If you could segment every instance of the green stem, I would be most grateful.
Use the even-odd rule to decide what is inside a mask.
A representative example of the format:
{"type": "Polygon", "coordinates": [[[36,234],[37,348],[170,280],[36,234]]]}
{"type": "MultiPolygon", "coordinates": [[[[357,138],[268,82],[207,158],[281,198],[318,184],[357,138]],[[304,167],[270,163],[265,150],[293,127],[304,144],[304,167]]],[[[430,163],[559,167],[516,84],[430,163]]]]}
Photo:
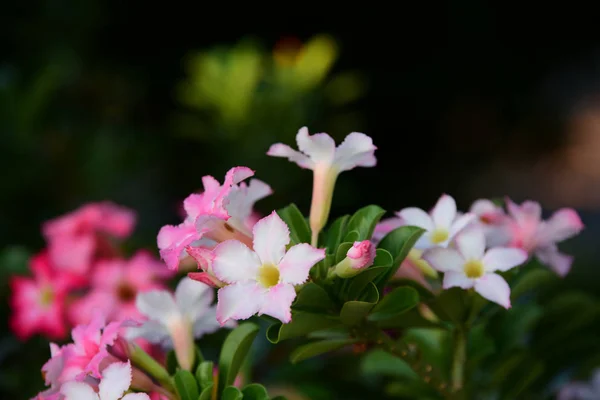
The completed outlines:
{"type": "Polygon", "coordinates": [[[464,377],[466,357],[466,333],[464,327],[457,327],[454,332],[454,349],[451,373],[452,392],[458,392],[462,390],[464,385],[464,377]]]}
{"type": "Polygon", "coordinates": [[[137,345],[133,345],[134,347],[133,351],[131,352],[130,359],[132,363],[155,379],[166,389],[175,393],[175,389],[170,376],[166,369],[137,345]]]}
{"type": "Polygon", "coordinates": [[[318,246],[318,242],[319,232],[320,231],[314,230],[312,232],[311,242],[311,246],[316,247],[318,246]]]}

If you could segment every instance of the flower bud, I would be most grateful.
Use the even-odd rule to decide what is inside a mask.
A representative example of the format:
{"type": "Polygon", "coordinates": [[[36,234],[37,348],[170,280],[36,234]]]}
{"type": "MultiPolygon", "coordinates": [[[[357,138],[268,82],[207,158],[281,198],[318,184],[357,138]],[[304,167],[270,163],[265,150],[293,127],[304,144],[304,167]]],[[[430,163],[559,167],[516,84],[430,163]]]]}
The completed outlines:
{"type": "Polygon", "coordinates": [[[375,257],[376,251],[375,246],[368,239],[360,242],[355,242],[353,246],[348,251],[344,259],[333,268],[336,275],[342,278],[349,278],[357,274],[364,269],[372,265],[375,257]]]}

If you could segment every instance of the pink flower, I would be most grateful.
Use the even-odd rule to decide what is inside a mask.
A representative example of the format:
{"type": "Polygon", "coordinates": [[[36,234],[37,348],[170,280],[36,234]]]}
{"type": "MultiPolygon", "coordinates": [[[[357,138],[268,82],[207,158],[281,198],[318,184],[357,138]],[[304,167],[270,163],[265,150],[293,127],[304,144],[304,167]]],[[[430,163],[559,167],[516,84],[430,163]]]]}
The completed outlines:
{"type": "Polygon", "coordinates": [[[531,254],[535,254],[541,262],[545,263],[559,275],[564,276],[569,272],[572,262],[572,257],[559,252],[556,243],[574,236],[580,232],[584,226],[578,214],[573,209],[564,208],[557,211],[547,220],[541,220],[541,208],[539,203],[531,201],[524,202],[520,206],[507,199],[507,208],[512,219],[512,237],[511,246],[522,248],[531,254]]]}
{"type": "Polygon", "coordinates": [[[351,132],[337,148],[333,139],[327,133],[320,133],[310,136],[307,127],[302,127],[298,132],[296,138],[299,151],[294,150],[289,146],[281,143],[273,144],[268,151],[267,155],[278,157],[284,157],[304,168],[313,170],[314,177],[312,202],[310,216],[310,224],[313,235],[312,243],[316,246],[316,238],[328,219],[335,183],[339,174],[344,171],[350,170],[358,166],[365,167],[373,167],[377,163],[374,154],[376,149],[371,138],[363,133],[351,132]]]}
{"type": "Polygon", "coordinates": [[[107,320],[138,319],[140,315],[135,306],[135,299],[137,294],[148,290],[164,288],[163,280],[172,272],[165,269],[162,263],[155,259],[148,253],[144,251],[138,251],[130,260],[116,259],[101,261],[96,264],[91,279],[92,288],[88,294],[71,305],[69,312],[70,318],[77,324],[88,323],[93,312],[100,312],[107,320]]]}
{"type": "Polygon", "coordinates": [[[47,222],[43,226],[43,233],[48,243],[50,257],[57,268],[84,277],[91,265],[95,256],[107,251],[110,253],[115,252],[105,236],[122,238],[127,237],[131,232],[135,223],[135,215],[133,211],[109,202],[89,203],[70,213],[47,222]]]}
{"type": "Polygon", "coordinates": [[[450,195],[443,194],[429,214],[421,209],[414,207],[406,208],[396,213],[403,221],[404,225],[408,225],[420,227],[426,231],[416,243],[415,248],[420,249],[426,249],[439,246],[446,247],[454,237],[458,233],[469,224],[475,220],[476,215],[468,213],[460,216],[458,215],[455,201],[450,195]]]}
{"type": "Polygon", "coordinates": [[[412,280],[418,283],[427,289],[432,290],[430,283],[426,280],[426,276],[433,278],[437,278],[437,271],[432,268],[422,257],[424,251],[413,248],[402,262],[400,267],[394,276],[395,278],[412,280]]]}
{"type": "Polygon", "coordinates": [[[483,231],[475,226],[458,234],[454,241],[455,248],[433,248],[425,251],[423,257],[433,268],[444,273],[443,288],[460,287],[464,289],[474,288],[481,296],[506,308],[510,308],[510,289],[506,281],[494,271],[506,271],[523,263],[528,257],[527,253],[521,249],[496,247],[485,251],[485,237],[483,231]]]}
{"type": "Polygon", "coordinates": [[[65,383],[61,388],[61,393],[66,400],[150,400],[150,397],[145,393],[134,393],[124,394],[130,387],[132,379],[132,369],[129,361],[125,363],[115,362],[103,370],[101,379],[98,385],[98,392],[96,392],[95,387],[87,383],[74,381],[65,383]]]}
{"type": "Polygon", "coordinates": [[[483,230],[485,234],[487,247],[505,246],[509,244],[511,239],[511,218],[507,215],[502,207],[495,204],[490,200],[486,199],[479,199],[474,202],[470,208],[470,212],[478,217],[476,222],[483,230]]]}
{"type": "Polygon", "coordinates": [[[255,179],[251,180],[248,185],[242,181],[252,176],[254,172],[246,167],[234,167],[227,172],[223,186],[213,176],[204,176],[202,180],[204,188],[204,192],[200,194],[192,194],[184,200],[184,208],[186,216],[183,222],[178,226],[166,225],[159,231],[157,241],[161,256],[170,269],[176,269],[182,259],[187,256],[186,247],[191,246],[213,247],[217,242],[234,238],[250,244],[248,225],[252,217],[252,209],[255,202],[267,196],[272,192],[270,187],[263,182],[255,179]]]}
{"type": "Polygon", "coordinates": [[[372,265],[375,258],[376,248],[368,239],[360,242],[355,242],[351,248],[346,252],[346,257],[335,266],[334,269],[336,275],[342,278],[349,278],[357,274],[364,269],[372,265]]]}
{"type": "Polygon", "coordinates": [[[69,277],[52,270],[47,253],[43,252],[33,257],[30,262],[33,278],[15,276],[10,279],[11,295],[10,302],[12,310],[10,325],[14,333],[22,340],[26,340],[34,334],[39,333],[53,339],[59,339],[65,337],[67,333],[65,318],[65,299],[68,288],[72,285],[69,277]]]}
{"type": "Polygon", "coordinates": [[[325,257],[325,251],[303,243],[293,246],[286,253],[286,247],[290,240],[288,227],[274,211],[268,216],[260,220],[253,228],[253,243],[254,251],[244,244],[235,240],[229,240],[219,244],[214,250],[213,270],[218,279],[229,285],[218,290],[217,319],[222,326],[231,319],[238,320],[246,319],[255,314],[267,314],[287,324],[291,319],[291,304],[296,296],[294,286],[304,283],[308,278],[310,268],[325,257]]]}
{"type": "Polygon", "coordinates": [[[398,217],[390,217],[392,218],[387,218],[378,223],[376,226],[371,239],[373,243],[377,244],[390,232],[402,226],[403,226],[403,220],[398,217]]]}

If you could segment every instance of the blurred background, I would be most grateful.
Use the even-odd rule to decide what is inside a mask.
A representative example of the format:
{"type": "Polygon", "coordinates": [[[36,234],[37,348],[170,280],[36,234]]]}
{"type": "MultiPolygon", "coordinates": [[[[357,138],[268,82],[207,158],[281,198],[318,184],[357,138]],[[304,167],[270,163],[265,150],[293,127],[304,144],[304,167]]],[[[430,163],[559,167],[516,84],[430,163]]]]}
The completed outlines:
{"type": "Polygon", "coordinates": [[[370,134],[377,146],[378,167],[355,170],[340,177],[334,198],[332,216],[351,212],[361,206],[375,202],[391,212],[413,205],[429,209],[443,192],[453,195],[463,211],[477,198],[509,196],[515,200],[537,199],[548,213],[565,205],[578,209],[586,226],[584,233],[561,248],[576,255],[573,272],[564,283],[593,293],[599,286],[597,235],[600,231],[600,42],[592,33],[593,26],[574,19],[563,9],[529,12],[488,7],[477,2],[457,1],[435,10],[370,11],[326,16],[306,5],[306,18],[290,5],[250,17],[242,10],[214,10],[170,2],[157,5],[137,2],[58,0],[3,4],[0,19],[0,169],[3,173],[0,194],[0,244],[3,249],[1,262],[0,392],[16,394],[29,383],[22,373],[27,369],[38,375],[42,360],[27,349],[47,346],[46,341],[34,339],[24,347],[9,333],[6,276],[19,271],[22,258],[44,246],[39,224],[89,201],[111,200],[137,210],[139,219],[130,246],[155,250],[155,237],[161,225],[178,222],[180,201],[193,191],[201,189],[201,177],[209,173],[221,180],[230,166],[247,165],[276,192],[257,205],[263,214],[294,201],[307,214],[313,175],[286,161],[264,155],[273,142],[294,143],[297,130],[306,125],[311,132],[329,132],[339,143],[351,130],[370,134]]]}

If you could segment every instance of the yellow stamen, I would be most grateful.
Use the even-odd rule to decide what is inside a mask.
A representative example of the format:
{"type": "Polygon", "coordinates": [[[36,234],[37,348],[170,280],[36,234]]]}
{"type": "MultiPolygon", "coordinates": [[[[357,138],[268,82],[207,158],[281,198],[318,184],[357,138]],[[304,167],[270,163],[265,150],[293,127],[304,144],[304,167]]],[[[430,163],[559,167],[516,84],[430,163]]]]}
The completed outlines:
{"type": "Polygon", "coordinates": [[[40,294],[40,302],[42,306],[47,306],[51,305],[52,301],[53,301],[54,295],[51,288],[47,287],[43,289],[42,290],[40,294]]]}
{"type": "Polygon", "coordinates": [[[432,243],[437,244],[441,243],[445,241],[449,238],[449,232],[445,229],[436,229],[430,234],[430,239],[432,243]]]}
{"type": "Polygon", "coordinates": [[[484,273],[484,267],[483,263],[479,260],[470,260],[465,263],[463,268],[464,270],[465,275],[469,278],[480,278],[484,273]]]}
{"type": "Polygon", "coordinates": [[[269,288],[278,284],[279,283],[280,275],[279,269],[275,265],[271,264],[263,264],[259,269],[258,278],[258,282],[266,288],[269,288]]]}

